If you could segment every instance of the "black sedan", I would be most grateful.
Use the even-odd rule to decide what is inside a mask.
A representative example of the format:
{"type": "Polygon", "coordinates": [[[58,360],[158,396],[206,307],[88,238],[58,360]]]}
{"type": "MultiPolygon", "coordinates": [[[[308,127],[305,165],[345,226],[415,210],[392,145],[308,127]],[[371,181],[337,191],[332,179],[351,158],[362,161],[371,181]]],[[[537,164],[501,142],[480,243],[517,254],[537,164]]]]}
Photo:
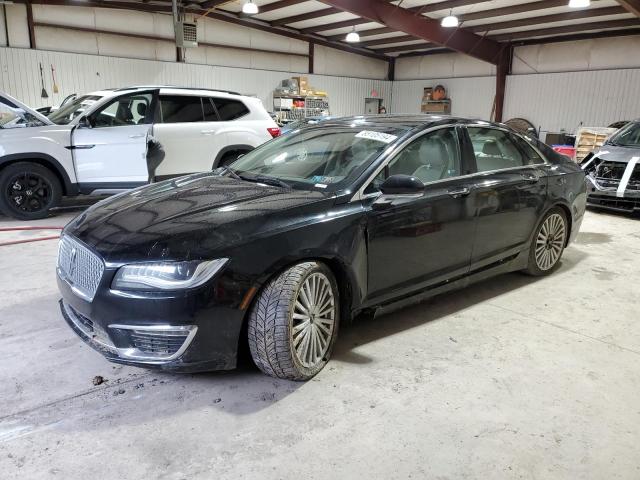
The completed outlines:
{"type": "Polygon", "coordinates": [[[336,119],[296,131],[271,141],[239,159],[229,167],[154,184],[107,199],[86,211],[66,227],[61,238],[57,269],[63,317],[78,335],[113,362],[183,371],[235,368],[239,348],[247,343],[256,365],[268,375],[306,381],[320,371],[329,359],[340,324],[363,312],[370,313],[394,308],[504,272],[523,270],[533,275],[547,275],[558,267],[564,248],[578,232],[586,206],[585,176],[579,167],[551,149],[500,124],[442,116],[377,116],[336,119]]]}

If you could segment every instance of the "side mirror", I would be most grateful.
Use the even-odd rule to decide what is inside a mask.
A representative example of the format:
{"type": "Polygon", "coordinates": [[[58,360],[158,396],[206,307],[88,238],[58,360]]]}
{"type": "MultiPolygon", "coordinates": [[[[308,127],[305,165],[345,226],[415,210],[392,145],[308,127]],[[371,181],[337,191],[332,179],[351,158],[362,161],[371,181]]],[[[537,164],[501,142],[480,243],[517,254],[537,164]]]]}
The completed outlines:
{"type": "Polygon", "coordinates": [[[93,125],[91,121],[88,116],[84,116],[79,119],[78,124],[79,128],[93,128],[93,125]]]}
{"type": "Polygon", "coordinates": [[[386,195],[401,195],[418,194],[423,192],[425,188],[424,183],[419,179],[413,176],[400,174],[393,175],[386,179],[383,184],[379,187],[382,193],[386,195]]]}

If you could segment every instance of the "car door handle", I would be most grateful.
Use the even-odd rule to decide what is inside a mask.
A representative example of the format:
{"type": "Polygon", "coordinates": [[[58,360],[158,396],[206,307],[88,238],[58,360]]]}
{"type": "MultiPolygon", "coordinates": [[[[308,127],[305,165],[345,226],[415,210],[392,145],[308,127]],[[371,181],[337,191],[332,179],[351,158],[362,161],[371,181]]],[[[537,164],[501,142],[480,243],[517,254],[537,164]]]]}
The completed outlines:
{"type": "Polygon", "coordinates": [[[539,177],[535,174],[531,173],[522,173],[521,175],[523,180],[524,180],[529,183],[536,183],[539,181],[539,177]]]}
{"type": "Polygon", "coordinates": [[[451,196],[455,198],[459,198],[468,195],[471,191],[472,190],[468,187],[458,187],[460,188],[449,189],[447,193],[451,196]]]}
{"type": "Polygon", "coordinates": [[[202,130],[200,133],[204,135],[210,135],[216,132],[214,131],[216,130],[202,130]]]}
{"type": "Polygon", "coordinates": [[[129,138],[133,139],[140,138],[144,137],[146,135],[144,134],[136,134],[132,135],[129,135],[129,138]]]}

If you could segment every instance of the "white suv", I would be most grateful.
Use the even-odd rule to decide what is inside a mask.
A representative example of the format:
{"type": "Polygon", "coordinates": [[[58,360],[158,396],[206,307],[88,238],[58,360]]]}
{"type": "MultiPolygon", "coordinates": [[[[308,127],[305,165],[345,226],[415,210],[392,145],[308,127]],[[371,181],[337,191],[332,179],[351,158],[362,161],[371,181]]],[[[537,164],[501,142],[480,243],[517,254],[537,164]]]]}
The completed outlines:
{"type": "Polygon", "coordinates": [[[155,172],[155,179],[159,180],[196,172],[207,171],[235,160],[240,155],[280,134],[280,130],[258,99],[226,91],[169,87],[133,87],[100,91],[81,96],[46,117],[7,95],[0,93],[0,210],[7,215],[21,219],[33,219],[46,217],[50,209],[58,205],[62,195],[93,194],[109,194],[149,183],[149,174],[146,157],[148,136],[152,135],[163,147],[166,156],[155,172]]]}

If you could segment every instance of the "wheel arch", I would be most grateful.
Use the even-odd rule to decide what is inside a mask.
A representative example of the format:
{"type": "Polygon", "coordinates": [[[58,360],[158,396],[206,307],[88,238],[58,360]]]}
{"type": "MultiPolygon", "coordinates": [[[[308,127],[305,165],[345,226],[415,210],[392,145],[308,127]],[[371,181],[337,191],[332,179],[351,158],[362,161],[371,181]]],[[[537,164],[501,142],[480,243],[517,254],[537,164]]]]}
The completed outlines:
{"type": "Polygon", "coordinates": [[[38,152],[26,152],[24,153],[11,154],[0,157],[0,172],[9,165],[21,162],[29,162],[38,164],[52,171],[57,177],[63,189],[63,195],[74,195],[78,193],[78,188],[77,184],[71,182],[69,175],[59,161],[49,155],[38,152]]]}
{"type": "Polygon", "coordinates": [[[235,144],[226,146],[219,151],[216,157],[213,162],[212,169],[216,168],[219,164],[221,159],[226,155],[233,152],[246,153],[252,151],[255,147],[251,145],[245,144],[235,144]]]}

